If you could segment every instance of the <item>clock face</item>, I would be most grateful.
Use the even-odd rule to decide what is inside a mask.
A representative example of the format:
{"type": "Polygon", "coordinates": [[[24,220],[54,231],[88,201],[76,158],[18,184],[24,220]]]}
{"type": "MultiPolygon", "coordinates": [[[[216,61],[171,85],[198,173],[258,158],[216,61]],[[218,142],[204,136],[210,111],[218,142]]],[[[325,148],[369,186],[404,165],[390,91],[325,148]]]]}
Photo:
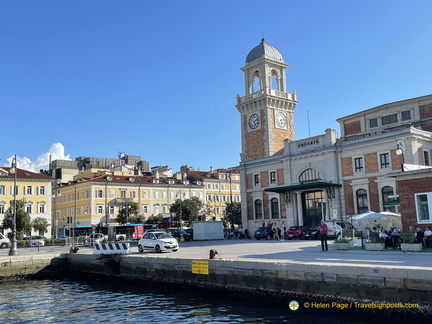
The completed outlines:
{"type": "Polygon", "coordinates": [[[281,128],[285,128],[287,125],[287,119],[285,114],[281,112],[279,112],[275,114],[276,125],[281,128]]]}
{"type": "Polygon", "coordinates": [[[252,129],[257,129],[260,123],[260,117],[256,114],[252,114],[249,118],[249,127],[252,129]]]}

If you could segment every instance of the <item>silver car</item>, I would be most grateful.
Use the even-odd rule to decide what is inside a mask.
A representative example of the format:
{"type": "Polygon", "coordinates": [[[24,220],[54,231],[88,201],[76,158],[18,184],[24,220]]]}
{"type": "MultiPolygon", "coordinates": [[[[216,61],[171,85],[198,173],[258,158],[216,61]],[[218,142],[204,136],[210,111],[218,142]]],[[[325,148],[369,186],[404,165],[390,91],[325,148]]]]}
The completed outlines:
{"type": "Polygon", "coordinates": [[[38,247],[36,246],[43,247],[45,244],[44,240],[42,236],[36,235],[38,236],[31,236],[28,241],[29,241],[29,245],[32,247],[38,247]]]}
{"type": "Polygon", "coordinates": [[[138,248],[139,252],[144,252],[144,250],[152,250],[156,252],[169,251],[177,252],[179,245],[176,239],[172,237],[165,231],[160,230],[158,231],[146,231],[143,236],[138,243],[138,248]]]}

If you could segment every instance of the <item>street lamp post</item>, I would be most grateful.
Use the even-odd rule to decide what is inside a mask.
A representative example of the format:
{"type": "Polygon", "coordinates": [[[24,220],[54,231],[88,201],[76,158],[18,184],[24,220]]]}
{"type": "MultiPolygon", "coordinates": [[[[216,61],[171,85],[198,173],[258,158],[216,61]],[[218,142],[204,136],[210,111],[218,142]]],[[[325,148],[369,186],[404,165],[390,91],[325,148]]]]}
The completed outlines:
{"type": "Polygon", "coordinates": [[[16,155],[15,155],[12,161],[10,172],[14,174],[14,184],[13,188],[14,194],[14,201],[13,222],[13,232],[12,243],[10,248],[9,253],[10,256],[18,254],[17,253],[17,249],[16,230],[16,215],[17,217],[16,208],[16,188],[17,170],[17,166],[16,155]]]}
{"type": "Polygon", "coordinates": [[[232,187],[231,178],[232,178],[231,174],[231,170],[228,170],[227,172],[227,176],[229,180],[230,194],[230,212],[231,228],[234,229],[234,216],[232,211],[233,207],[232,202],[233,204],[232,197],[232,187]]]}

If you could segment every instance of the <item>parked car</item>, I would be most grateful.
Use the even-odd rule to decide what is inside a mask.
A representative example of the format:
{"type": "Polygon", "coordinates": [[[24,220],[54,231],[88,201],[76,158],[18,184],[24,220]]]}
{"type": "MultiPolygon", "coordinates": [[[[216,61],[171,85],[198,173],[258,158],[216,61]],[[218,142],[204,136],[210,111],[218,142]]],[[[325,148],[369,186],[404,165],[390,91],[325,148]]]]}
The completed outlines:
{"type": "Polygon", "coordinates": [[[274,234],[271,227],[260,227],[255,231],[254,235],[255,239],[259,240],[261,239],[265,239],[269,240],[272,239],[274,234]]]}
{"type": "Polygon", "coordinates": [[[151,231],[153,232],[146,231],[143,236],[138,243],[138,252],[144,252],[144,250],[152,250],[159,253],[163,251],[171,251],[176,252],[179,247],[178,241],[173,237],[169,235],[166,231],[161,230],[157,231],[151,231]]]}
{"type": "Polygon", "coordinates": [[[330,220],[325,222],[328,228],[327,234],[328,238],[335,238],[339,235],[342,234],[342,230],[352,230],[354,226],[350,223],[346,221],[340,220],[330,220]]]}
{"type": "Polygon", "coordinates": [[[9,238],[5,237],[4,235],[0,233],[0,248],[9,248],[11,246],[11,242],[10,242],[9,238]]]}
{"type": "Polygon", "coordinates": [[[172,237],[176,238],[180,241],[184,240],[185,241],[189,241],[192,239],[191,235],[187,233],[184,229],[176,228],[169,228],[165,230],[167,231],[166,232],[170,233],[172,237]]]}
{"type": "Polygon", "coordinates": [[[186,233],[188,233],[191,237],[192,241],[193,239],[193,228],[187,228],[189,229],[184,229],[186,233]]]}
{"type": "Polygon", "coordinates": [[[299,238],[301,239],[303,232],[305,232],[306,229],[305,226],[301,226],[295,225],[296,226],[291,226],[286,233],[286,238],[290,240],[294,238],[299,238]]]}
{"type": "Polygon", "coordinates": [[[42,247],[45,245],[44,238],[42,236],[36,235],[38,236],[31,236],[29,240],[29,245],[33,247],[38,246],[42,247]]]}
{"type": "Polygon", "coordinates": [[[319,232],[317,228],[317,226],[313,226],[302,233],[302,237],[301,238],[305,240],[308,239],[319,239],[319,232]]]}

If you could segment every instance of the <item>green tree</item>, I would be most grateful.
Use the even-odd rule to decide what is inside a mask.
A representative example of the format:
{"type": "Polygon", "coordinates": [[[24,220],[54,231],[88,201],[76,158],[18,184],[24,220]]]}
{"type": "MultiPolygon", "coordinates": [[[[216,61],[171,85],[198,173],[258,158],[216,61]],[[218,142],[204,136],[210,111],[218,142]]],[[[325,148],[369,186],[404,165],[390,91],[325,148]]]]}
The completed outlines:
{"type": "Polygon", "coordinates": [[[193,197],[188,199],[182,200],[178,199],[172,204],[170,208],[170,212],[175,212],[177,216],[177,221],[181,219],[186,222],[189,223],[193,221],[196,221],[200,219],[200,212],[204,205],[201,200],[197,197],[193,197]]]}
{"type": "Polygon", "coordinates": [[[148,220],[145,220],[145,224],[161,224],[165,221],[164,220],[162,215],[154,215],[156,216],[151,216],[146,219],[148,220]]]}
{"type": "MultiPolygon", "coordinates": [[[[30,215],[24,210],[24,200],[16,200],[16,233],[17,239],[22,239],[25,233],[30,233],[32,228],[30,215]]],[[[3,221],[3,227],[7,229],[13,230],[14,206],[14,200],[10,200],[10,206],[7,210],[4,216],[3,221]]],[[[7,235],[12,236],[12,232],[7,235]]]]}
{"type": "Polygon", "coordinates": [[[144,219],[143,217],[139,215],[139,208],[138,203],[132,202],[128,202],[123,205],[121,205],[119,209],[119,213],[116,218],[117,222],[123,225],[129,223],[129,224],[136,223],[141,223],[145,220],[144,219]]]}
{"type": "Polygon", "coordinates": [[[46,219],[41,217],[36,217],[31,223],[31,225],[35,231],[36,231],[41,235],[43,235],[48,231],[47,228],[48,223],[46,219]]]}
{"type": "Polygon", "coordinates": [[[235,224],[240,225],[242,225],[241,210],[241,203],[239,202],[227,202],[226,204],[225,215],[223,219],[224,225],[226,227],[230,226],[233,228],[235,224]]]}

